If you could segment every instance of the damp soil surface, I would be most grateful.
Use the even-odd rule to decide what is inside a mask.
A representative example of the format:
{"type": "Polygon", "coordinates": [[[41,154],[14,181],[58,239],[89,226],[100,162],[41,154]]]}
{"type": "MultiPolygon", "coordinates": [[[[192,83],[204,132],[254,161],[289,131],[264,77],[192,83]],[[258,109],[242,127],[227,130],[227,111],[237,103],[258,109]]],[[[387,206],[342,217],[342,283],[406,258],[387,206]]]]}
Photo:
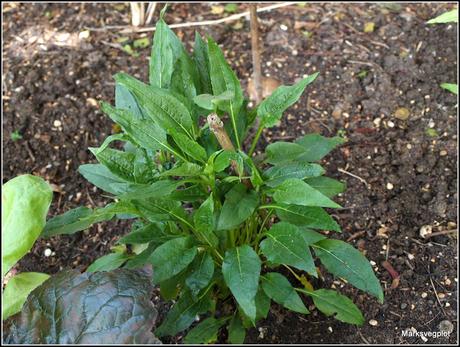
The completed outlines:
{"type": "MultiPolygon", "coordinates": [[[[344,231],[331,237],[349,241],[369,258],[385,291],[384,305],[347,284],[328,275],[314,285],[326,288],[334,287],[351,297],[364,313],[367,322],[361,327],[343,324],[314,310],[307,316],[291,313],[273,304],[269,316],[248,332],[246,343],[455,343],[457,339],[457,97],[438,87],[443,82],[456,83],[457,59],[457,24],[427,25],[427,20],[451,8],[453,4],[327,4],[289,5],[260,15],[263,73],[285,84],[292,84],[304,75],[319,71],[320,75],[296,105],[287,111],[280,125],[265,132],[259,148],[274,140],[291,141],[304,134],[314,132],[331,137],[339,132],[348,138],[348,142],[323,160],[328,175],[346,182],[348,189],[336,200],[345,208],[332,212],[344,231]],[[411,332],[436,332],[454,329],[450,337],[410,336],[411,332]],[[393,280],[383,261],[388,262],[399,275],[399,280],[393,280]],[[430,228],[435,236],[424,239],[419,232],[430,228]]],[[[81,205],[102,206],[109,200],[77,173],[78,165],[95,161],[87,149],[101,144],[104,138],[118,130],[98,109],[98,100],[114,101],[113,74],[121,70],[147,81],[149,48],[136,48],[130,55],[122,46],[152,34],[121,33],[119,26],[129,26],[129,7],[122,4],[10,4],[4,5],[3,38],[3,182],[23,173],[32,173],[48,180],[55,190],[50,217],[81,205]],[[87,28],[106,28],[100,31],[87,31],[87,28]]],[[[115,241],[130,230],[126,222],[108,222],[93,227],[85,232],[39,241],[14,270],[54,273],[66,268],[84,268],[97,258],[107,253],[115,241]],[[45,257],[46,249],[51,249],[51,256],[45,257]]],[[[196,29],[215,38],[222,47],[245,88],[252,70],[248,20],[244,19],[221,24],[174,30],[190,48],[196,29]]],[[[229,15],[222,4],[172,4],[165,17],[169,24],[216,18],[229,15]]],[[[160,322],[170,304],[159,301],[160,322]]],[[[164,340],[165,343],[181,343],[181,335],[164,340]]],[[[236,12],[248,10],[246,4],[237,4],[236,12]]]]}

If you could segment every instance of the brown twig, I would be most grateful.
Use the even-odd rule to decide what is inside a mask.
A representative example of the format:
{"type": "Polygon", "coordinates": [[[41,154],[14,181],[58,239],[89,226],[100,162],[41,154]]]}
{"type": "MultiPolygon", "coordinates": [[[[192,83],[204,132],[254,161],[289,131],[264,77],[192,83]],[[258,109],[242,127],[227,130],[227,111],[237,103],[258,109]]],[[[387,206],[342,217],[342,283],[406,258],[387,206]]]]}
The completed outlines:
{"type": "Polygon", "coordinates": [[[35,163],[35,157],[29,145],[28,141],[25,141],[24,143],[26,150],[28,153],[33,163],[34,161],[35,163]]]}
{"type": "Polygon", "coordinates": [[[357,232],[351,235],[346,241],[349,242],[365,234],[367,232],[365,231],[361,231],[357,232]]]}
{"type": "Polygon", "coordinates": [[[250,19],[251,41],[252,52],[253,72],[253,76],[255,89],[256,93],[256,103],[259,104],[262,99],[262,92],[263,94],[262,85],[262,81],[261,62],[259,42],[259,35],[257,13],[257,4],[249,4],[250,12],[250,19]]]}
{"type": "Polygon", "coordinates": [[[448,317],[447,313],[446,313],[440,300],[436,289],[433,282],[431,275],[431,273],[429,277],[429,278],[433,289],[438,303],[441,309],[445,316],[446,317],[448,317]]]}
{"type": "Polygon", "coordinates": [[[458,229],[455,229],[451,230],[444,230],[436,232],[429,234],[424,237],[426,239],[431,238],[437,236],[450,234],[457,233],[458,231],[458,229]]]}
{"type": "Polygon", "coordinates": [[[360,177],[345,170],[340,168],[338,168],[338,171],[348,175],[355,178],[359,180],[366,185],[367,188],[371,187],[370,186],[367,182],[367,181],[360,177]]]}

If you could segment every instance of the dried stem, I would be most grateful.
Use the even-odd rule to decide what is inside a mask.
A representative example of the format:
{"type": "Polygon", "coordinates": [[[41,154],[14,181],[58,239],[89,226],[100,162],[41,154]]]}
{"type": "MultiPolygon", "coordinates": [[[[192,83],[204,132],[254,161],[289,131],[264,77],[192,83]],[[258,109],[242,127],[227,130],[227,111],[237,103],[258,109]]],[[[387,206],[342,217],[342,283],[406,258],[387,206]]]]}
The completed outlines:
{"type": "Polygon", "coordinates": [[[259,39],[259,35],[257,13],[257,4],[250,4],[250,19],[251,37],[252,53],[253,71],[253,75],[254,85],[256,93],[256,103],[259,104],[262,99],[262,95],[263,91],[262,86],[261,60],[260,54],[259,39]]]}
{"type": "MultiPolygon", "coordinates": [[[[235,148],[228,135],[224,127],[224,125],[220,118],[215,113],[211,113],[213,114],[208,115],[207,120],[209,127],[212,132],[216,137],[222,149],[231,151],[235,151],[235,148]]],[[[244,172],[238,172],[238,166],[235,160],[231,160],[231,166],[232,170],[240,176],[243,176],[244,172]]],[[[248,187],[252,187],[250,180],[246,179],[242,179],[242,183],[248,187]]]]}
{"type": "Polygon", "coordinates": [[[222,149],[226,150],[235,151],[235,149],[226,131],[225,130],[223,123],[217,115],[213,113],[208,116],[207,119],[209,126],[209,127],[216,137],[222,149]]]}

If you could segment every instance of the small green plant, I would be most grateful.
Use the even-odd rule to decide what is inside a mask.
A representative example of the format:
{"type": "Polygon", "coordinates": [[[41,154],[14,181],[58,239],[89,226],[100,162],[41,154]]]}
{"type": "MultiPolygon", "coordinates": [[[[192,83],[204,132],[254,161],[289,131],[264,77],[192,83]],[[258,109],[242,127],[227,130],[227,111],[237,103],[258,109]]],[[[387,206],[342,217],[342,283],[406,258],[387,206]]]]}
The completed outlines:
{"type": "Polygon", "coordinates": [[[14,130],[16,131],[13,131],[10,135],[11,140],[13,141],[17,141],[23,138],[23,137],[18,130],[14,130]]]}
{"type": "Polygon", "coordinates": [[[189,56],[180,41],[161,18],[157,23],[149,68],[149,84],[123,73],[115,74],[115,107],[103,101],[101,110],[122,128],[122,132],[108,137],[99,148],[89,148],[100,163],[80,165],[79,171],[88,181],[112,196],[113,202],[102,208],[90,209],[83,206],[49,220],[42,235],[68,234],[88,228],[91,224],[114,218],[133,219],[132,231],[120,239],[114,252],[95,261],[87,271],[112,270],[119,267],[134,269],[149,264],[153,264],[153,282],[160,287],[162,298],[176,302],[155,332],[158,336],[174,335],[190,327],[198,314],[208,317],[190,331],[184,340],[189,343],[207,343],[216,341],[219,329],[227,327],[229,343],[243,343],[246,330],[267,316],[272,300],[295,312],[309,314],[301,296],[310,297],[320,311],[343,322],[360,325],[364,322],[363,315],[350,299],[335,291],[327,289],[315,289],[312,285],[319,276],[314,256],[333,274],[383,301],[383,292],[370,264],[360,252],[343,241],[327,238],[318,231],[327,230],[340,233],[340,227],[324,208],[341,208],[332,198],[344,190],[344,184],[322,175],[326,172],[317,162],[345,140],[339,136],[328,138],[315,134],[306,135],[293,142],[276,142],[269,144],[261,154],[254,155],[262,130],[277,125],[285,110],[297,101],[307,86],[315,80],[317,72],[290,86],[281,86],[254,108],[249,108],[238,80],[215,41],[196,35],[193,56],[189,56]],[[260,121],[254,139],[248,143],[248,134],[257,116],[260,121]],[[109,145],[115,141],[124,142],[124,150],[113,149],[109,145]],[[295,287],[279,270],[286,270],[297,282],[295,287]]]}
{"type": "MultiPolygon", "coordinates": [[[[427,24],[442,24],[449,23],[453,22],[458,23],[458,8],[456,8],[452,10],[444,13],[428,21],[427,24]]],[[[458,86],[457,84],[449,83],[442,83],[440,86],[444,89],[445,89],[456,95],[458,95],[458,86]]]]}
{"type": "MultiPolygon", "coordinates": [[[[48,183],[39,177],[30,175],[21,175],[10,180],[2,186],[2,279],[9,270],[30,250],[45,226],[47,213],[52,199],[52,190],[48,183]]],[[[22,306],[30,292],[50,277],[46,273],[24,272],[10,278],[2,293],[2,320],[20,311],[22,306]]]]}

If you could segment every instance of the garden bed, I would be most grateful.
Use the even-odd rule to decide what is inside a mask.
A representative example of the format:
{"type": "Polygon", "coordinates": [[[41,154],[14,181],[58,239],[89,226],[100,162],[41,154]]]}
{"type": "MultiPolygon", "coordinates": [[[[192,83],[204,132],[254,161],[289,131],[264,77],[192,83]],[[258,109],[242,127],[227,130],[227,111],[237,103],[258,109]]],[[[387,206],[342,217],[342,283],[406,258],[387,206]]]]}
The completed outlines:
{"type": "MultiPolygon", "coordinates": [[[[373,263],[387,295],[383,305],[343,283],[328,277],[316,286],[336,287],[351,297],[363,311],[367,321],[363,327],[349,326],[316,312],[306,317],[274,306],[268,317],[249,333],[246,343],[422,343],[422,338],[402,336],[402,331],[413,328],[419,331],[439,331],[438,324],[446,319],[456,326],[457,269],[456,232],[427,239],[420,238],[419,229],[425,225],[433,226],[433,232],[457,229],[457,98],[438,86],[443,82],[456,82],[457,25],[426,26],[427,20],[449,9],[451,5],[419,4],[384,7],[376,4],[331,4],[289,6],[260,14],[263,72],[289,85],[304,75],[319,71],[320,75],[296,105],[287,112],[280,125],[266,132],[265,139],[290,141],[306,133],[317,132],[330,137],[342,131],[349,141],[323,161],[329,176],[345,181],[349,189],[336,199],[344,208],[334,213],[344,233],[333,236],[350,242],[363,251],[373,263]],[[390,274],[381,264],[386,259],[400,275],[399,285],[393,289],[390,274]],[[375,23],[373,32],[364,32],[365,23],[375,23]]],[[[86,148],[99,145],[106,136],[115,131],[110,120],[98,110],[97,100],[113,101],[114,82],[109,77],[121,70],[147,81],[149,48],[139,48],[135,57],[118,48],[120,36],[134,42],[141,34],[120,34],[118,29],[86,32],[85,28],[129,24],[129,8],[111,4],[19,4],[5,6],[4,35],[3,181],[23,173],[33,173],[47,179],[56,190],[50,214],[55,215],[80,205],[103,206],[107,200],[76,171],[80,164],[96,161],[86,148]],[[16,130],[23,138],[13,142],[10,136],[16,130]]],[[[53,273],[66,268],[84,268],[108,250],[130,227],[125,223],[108,222],[95,226],[85,232],[38,241],[32,251],[19,263],[17,270],[53,273]],[[47,248],[53,253],[45,257],[47,248]]],[[[243,84],[251,74],[249,23],[244,20],[197,28],[201,33],[212,35],[223,48],[243,84]]],[[[166,15],[168,24],[227,16],[206,4],[173,4],[166,15]]],[[[189,47],[194,37],[194,27],[175,31],[189,47]]],[[[448,338],[427,338],[434,343],[455,343],[457,331],[448,338]]],[[[160,321],[168,306],[160,301],[160,321]]],[[[181,342],[180,336],[163,342],[181,342]]],[[[238,11],[246,10],[246,5],[238,5],[238,11]]],[[[261,140],[260,149],[267,143],[261,140]]]]}

